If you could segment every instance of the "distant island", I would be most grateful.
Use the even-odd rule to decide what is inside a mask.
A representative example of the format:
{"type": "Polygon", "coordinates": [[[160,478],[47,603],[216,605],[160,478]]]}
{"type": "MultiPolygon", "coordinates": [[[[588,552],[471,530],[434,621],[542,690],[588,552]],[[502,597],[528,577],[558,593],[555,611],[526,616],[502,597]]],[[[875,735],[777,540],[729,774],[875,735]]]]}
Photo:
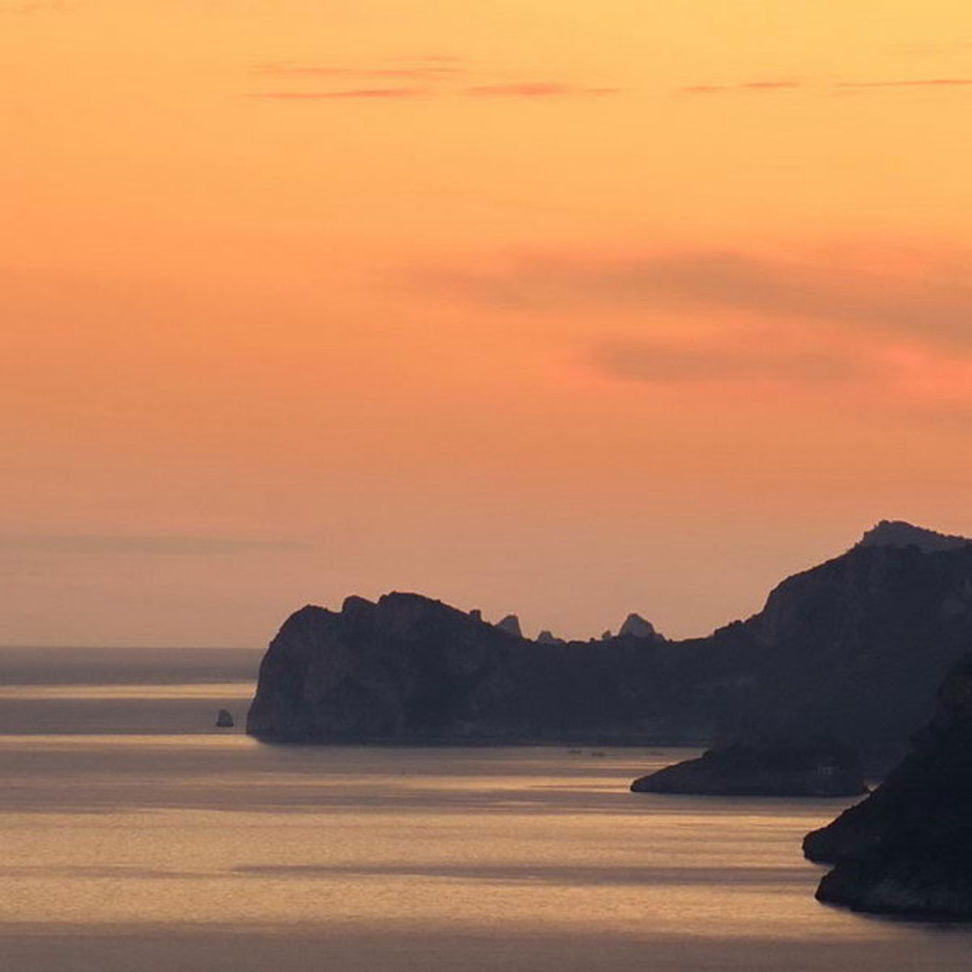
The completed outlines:
{"type": "Polygon", "coordinates": [[[836,737],[860,752],[870,764],[887,764],[904,753],[909,735],[928,718],[940,679],[972,643],[972,543],[899,522],[883,521],[846,553],[783,581],[770,593],[763,611],[702,638],[666,641],[647,620],[629,618],[616,636],[567,643],[548,632],[535,641],[523,638],[514,616],[494,626],[480,616],[416,594],[390,593],[373,602],[350,596],[338,612],[308,605],[287,619],[262,661],[257,691],[247,717],[247,732],[262,740],[282,742],[681,744],[707,746],[735,739],[836,737]]]}

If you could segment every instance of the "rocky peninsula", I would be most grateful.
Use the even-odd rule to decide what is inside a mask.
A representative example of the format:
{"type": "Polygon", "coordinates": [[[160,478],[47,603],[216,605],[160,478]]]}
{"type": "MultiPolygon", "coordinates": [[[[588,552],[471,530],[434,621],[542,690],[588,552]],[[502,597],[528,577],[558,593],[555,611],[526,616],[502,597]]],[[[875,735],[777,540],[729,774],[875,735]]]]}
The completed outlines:
{"type": "Polygon", "coordinates": [[[803,851],[813,861],[837,865],[820,882],[817,899],[861,911],[927,918],[972,919],[972,653],[958,664],[941,687],[937,712],[929,726],[916,737],[912,752],[865,801],[849,809],[829,825],[806,836],[803,851]]]}
{"type": "Polygon", "coordinates": [[[808,741],[761,741],[737,744],[709,750],[698,758],[681,762],[635,780],[629,788],[634,792],[729,796],[805,796],[822,797],[855,796],[867,792],[859,758],[850,748],[828,738],[808,741]]]}
{"type": "Polygon", "coordinates": [[[638,742],[655,734],[659,707],[644,704],[655,683],[652,673],[663,672],[668,684],[685,677],[675,670],[686,663],[674,650],[665,658],[663,640],[651,642],[660,652],[645,652],[646,639],[633,636],[613,639],[607,650],[602,643],[526,640],[509,616],[496,626],[483,621],[478,611],[464,612],[437,601],[411,593],[390,593],[373,602],[357,597],[346,598],[340,613],[309,605],[290,617],[272,643],[261,665],[257,694],[248,713],[247,732],[272,741],[327,742],[352,741],[452,743],[585,741],[590,742],[638,742]]]}

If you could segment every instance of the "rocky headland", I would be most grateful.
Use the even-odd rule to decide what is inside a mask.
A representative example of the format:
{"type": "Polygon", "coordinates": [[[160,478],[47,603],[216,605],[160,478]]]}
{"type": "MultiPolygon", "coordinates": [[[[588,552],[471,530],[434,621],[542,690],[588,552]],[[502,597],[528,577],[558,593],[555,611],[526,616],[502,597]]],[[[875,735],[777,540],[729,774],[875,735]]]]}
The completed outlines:
{"type": "Polygon", "coordinates": [[[373,602],[350,596],[338,613],[310,605],[290,616],[272,643],[261,665],[257,693],[247,717],[247,732],[274,741],[359,741],[433,743],[593,741],[637,742],[657,732],[658,707],[645,705],[647,688],[656,684],[659,672],[667,682],[677,682],[687,661],[672,649],[669,657],[644,650],[645,640],[638,637],[613,638],[609,646],[549,638],[527,641],[509,617],[496,626],[483,621],[478,612],[467,613],[414,593],[390,593],[373,602]]]}
{"type": "Polygon", "coordinates": [[[716,745],[727,739],[807,739],[833,735],[861,753],[870,767],[890,765],[904,753],[910,735],[929,718],[939,681],[972,642],[972,544],[947,538],[942,550],[931,532],[898,524],[869,531],[863,542],[830,561],[786,579],[771,592],[762,611],[701,638],[669,642],[639,617],[626,620],[620,635],[600,640],[563,642],[549,633],[539,640],[526,639],[511,617],[499,628],[470,613],[415,594],[389,593],[375,602],[349,597],[339,612],[308,605],[289,618],[271,644],[261,666],[258,689],[248,715],[247,731],[261,739],[300,742],[357,741],[406,742],[555,742],[716,745]]]}
{"type": "Polygon", "coordinates": [[[629,788],[634,792],[730,796],[801,796],[822,797],[855,796],[867,792],[859,757],[848,747],[828,738],[808,741],[761,741],[736,744],[709,750],[698,758],[681,762],[635,780],[629,788]]]}
{"type": "Polygon", "coordinates": [[[837,865],[820,882],[817,899],[861,911],[927,918],[972,919],[972,653],[957,665],[941,687],[938,709],[930,725],[916,736],[912,751],[866,800],[844,812],[828,826],[806,836],[803,851],[813,861],[837,865]]]}

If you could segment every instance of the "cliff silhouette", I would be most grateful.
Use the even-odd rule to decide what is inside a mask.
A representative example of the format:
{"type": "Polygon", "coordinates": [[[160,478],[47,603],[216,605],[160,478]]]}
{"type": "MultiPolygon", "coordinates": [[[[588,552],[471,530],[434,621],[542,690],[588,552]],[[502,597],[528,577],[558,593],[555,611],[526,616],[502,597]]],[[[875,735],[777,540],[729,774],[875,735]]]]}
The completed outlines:
{"type": "Polygon", "coordinates": [[[701,638],[676,641],[625,634],[594,642],[525,639],[482,620],[478,612],[466,613],[418,594],[390,593],[374,603],[351,596],[338,612],[308,605],[289,618],[271,644],[261,666],[257,692],[247,718],[247,732],[264,740],[303,742],[369,741],[411,743],[567,742],[708,745],[744,738],[811,738],[831,735],[858,749],[871,764],[900,757],[910,734],[929,717],[940,680],[972,642],[972,543],[949,537],[944,547],[929,546],[929,531],[913,528],[913,544],[898,523],[885,543],[875,541],[875,530],[844,554],[783,581],[770,594],[762,611],[701,638]]]}
{"type": "Polygon", "coordinates": [[[917,917],[972,919],[972,652],[952,670],[940,689],[937,709],[931,723],[914,738],[911,752],[867,799],[843,813],[829,825],[806,836],[803,851],[813,861],[837,864],[821,881],[816,898],[862,911],[917,917]]]}

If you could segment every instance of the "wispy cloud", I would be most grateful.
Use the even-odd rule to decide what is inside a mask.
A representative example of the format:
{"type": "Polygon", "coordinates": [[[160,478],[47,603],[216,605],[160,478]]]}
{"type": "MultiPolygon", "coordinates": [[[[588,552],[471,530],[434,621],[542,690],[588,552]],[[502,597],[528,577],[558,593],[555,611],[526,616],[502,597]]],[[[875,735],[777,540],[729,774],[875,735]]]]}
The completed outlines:
{"type": "Polygon", "coordinates": [[[553,82],[513,82],[515,83],[492,84],[473,86],[465,89],[465,93],[474,96],[526,98],[545,98],[582,95],[586,96],[591,95],[598,96],[616,94],[619,89],[600,87],[583,87],[553,82]]]}
{"type": "Polygon", "coordinates": [[[455,78],[466,73],[466,69],[456,64],[433,63],[411,66],[383,67],[360,67],[293,64],[269,64],[257,66],[253,71],[258,76],[278,78],[344,78],[367,79],[391,79],[437,81],[455,78]]]}
{"type": "Polygon", "coordinates": [[[874,370],[866,360],[838,353],[798,349],[779,349],[771,341],[701,346],[634,340],[616,340],[596,344],[590,355],[590,363],[598,370],[610,377],[655,384],[773,381],[831,384],[858,379],[874,370]]]}
{"type": "Polygon", "coordinates": [[[466,61],[451,55],[429,55],[367,65],[278,62],[256,65],[251,72],[257,79],[291,82],[287,90],[255,92],[251,97],[275,100],[310,101],[349,98],[412,98],[437,95],[453,97],[526,99],[532,100],[611,95],[619,92],[616,88],[567,83],[555,80],[512,80],[485,69],[471,67],[466,61]],[[300,83],[327,80],[338,83],[342,80],[363,82],[353,87],[344,86],[331,90],[304,88],[300,83]],[[375,81],[420,81],[423,86],[369,85],[375,81]]]}
{"type": "MultiPolygon", "coordinates": [[[[429,97],[441,93],[426,87],[400,87],[337,89],[321,91],[315,90],[290,90],[253,93],[249,97],[259,99],[289,101],[309,101],[355,99],[412,99],[429,97]]],[[[478,98],[490,97],[531,99],[536,100],[577,96],[605,96],[617,93],[617,89],[601,88],[584,88],[554,83],[525,83],[476,86],[461,90],[456,94],[478,98]]]]}
{"type": "Polygon", "coordinates": [[[438,285],[441,290],[483,304],[500,307],[567,310],[585,306],[624,306],[648,309],[706,308],[711,311],[742,312],[776,322],[798,319],[828,323],[868,331],[881,331],[922,341],[972,349],[972,286],[969,282],[968,259],[955,258],[951,266],[928,267],[905,275],[839,263],[783,261],[731,251],[693,251],[655,254],[615,260],[552,257],[523,259],[495,273],[438,272],[420,275],[425,285],[438,285]]]}
{"type": "Polygon", "coordinates": [[[972,78],[958,77],[861,80],[820,83],[812,86],[803,81],[791,80],[758,80],[729,84],[704,83],[684,86],[678,89],[678,93],[691,96],[708,96],[738,94],[767,94],[805,91],[828,95],[841,91],[932,89],[964,88],[972,86],[972,78]]]}
{"type": "Polygon", "coordinates": [[[768,93],[790,91],[803,88],[804,84],[798,81],[790,80],[756,80],[735,84],[701,84],[685,86],[679,89],[681,93],[691,95],[714,95],[730,93],[768,93]]]}
{"type": "Polygon", "coordinates": [[[323,91],[283,91],[263,92],[250,95],[250,97],[258,99],[289,101],[308,101],[354,99],[400,99],[421,98],[428,94],[427,89],[407,87],[394,87],[390,88],[364,88],[323,91]]]}
{"type": "Polygon", "coordinates": [[[762,80],[746,82],[739,86],[742,90],[757,91],[775,91],[796,89],[803,86],[800,82],[789,80],[762,80]]]}
{"type": "Polygon", "coordinates": [[[0,552],[63,555],[156,555],[201,556],[300,550],[309,548],[308,543],[286,539],[270,539],[246,537],[227,537],[172,535],[90,535],[0,534],[0,552]]]}
{"type": "Polygon", "coordinates": [[[886,80],[842,82],[837,86],[843,88],[859,89],[902,88],[941,88],[968,87],[972,86],[972,78],[932,78],[929,79],[886,80]]]}

